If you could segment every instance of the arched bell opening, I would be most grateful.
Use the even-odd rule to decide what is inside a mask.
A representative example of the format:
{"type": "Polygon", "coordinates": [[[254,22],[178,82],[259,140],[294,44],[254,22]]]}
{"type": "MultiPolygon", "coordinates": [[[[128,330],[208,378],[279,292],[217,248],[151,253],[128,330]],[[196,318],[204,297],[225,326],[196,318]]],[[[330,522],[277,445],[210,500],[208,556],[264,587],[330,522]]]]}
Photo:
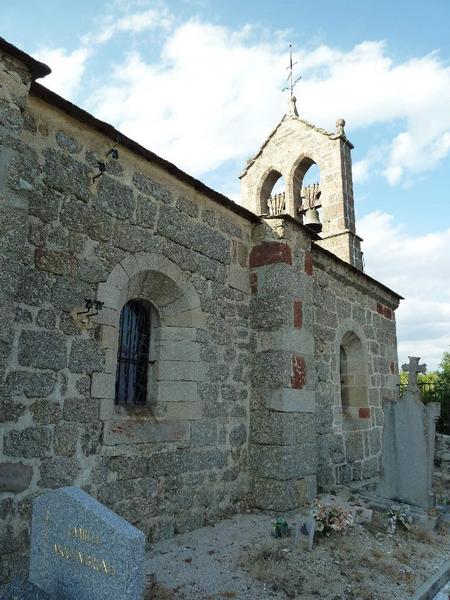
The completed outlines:
{"type": "Polygon", "coordinates": [[[315,161],[309,157],[304,157],[300,161],[295,169],[293,176],[293,183],[295,206],[298,216],[302,218],[304,224],[317,233],[322,230],[322,202],[321,198],[322,192],[320,185],[320,171],[319,167],[315,161]]]}
{"type": "Polygon", "coordinates": [[[273,168],[265,177],[261,186],[260,195],[260,200],[261,214],[273,216],[286,213],[285,185],[285,181],[281,173],[273,168]]]}

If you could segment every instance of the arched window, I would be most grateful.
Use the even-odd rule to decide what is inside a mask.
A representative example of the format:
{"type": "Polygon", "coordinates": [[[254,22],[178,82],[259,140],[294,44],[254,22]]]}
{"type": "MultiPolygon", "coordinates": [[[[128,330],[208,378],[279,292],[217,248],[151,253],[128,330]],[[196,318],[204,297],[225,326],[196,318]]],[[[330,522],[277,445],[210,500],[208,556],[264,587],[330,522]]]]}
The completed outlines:
{"type": "Polygon", "coordinates": [[[344,424],[356,424],[361,419],[367,419],[368,414],[368,370],[361,340],[354,332],[347,332],[342,339],[340,346],[340,372],[342,408],[344,420],[344,424]]]}
{"type": "Polygon", "coordinates": [[[266,177],[261,187],[261,195],[260,200],[261,210],[261,214],[268,214],[274,216],[279,214],[283,214],[286,212],[285,191],[285,183],[281,173],[273,169],[266,177]]]}
{"type": "Polygon", "coordinates": [[[145,405],[147,401],[148,377],[148,370],[150,359],[151,331],[151,306],[145,301],[133,299],[127,302],[121,311],[117,360],[115,403],[128,406],[145,405]]]}

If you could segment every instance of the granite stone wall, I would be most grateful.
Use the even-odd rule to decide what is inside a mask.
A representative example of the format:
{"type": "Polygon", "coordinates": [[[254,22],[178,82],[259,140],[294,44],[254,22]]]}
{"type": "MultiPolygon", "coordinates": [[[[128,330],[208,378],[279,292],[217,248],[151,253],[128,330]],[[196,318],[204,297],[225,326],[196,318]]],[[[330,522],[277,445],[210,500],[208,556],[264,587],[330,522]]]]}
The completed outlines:
{"type": "Polygon", "coordinates": [[[396,398],[398,379],[397,345],[394,310],[398,304],[398,299],[388,290],[369,280],[343,263],[337,265],[333,257],[316,246],[313,253],[314,275],[314,331],[315,347],[317,431],[319,451],[318,487],[325,490],[336,484],[376,477],[380,468],[383,418],[382,401],[396,398]],[[360,341],[361,354],[355,367],[359,372],[365,369],[367,388],[362,389],[361,399],[358,405],[343,410],[342,388],[343,380],[340,368],[340,349],[349,333],[360,341]]]}
{"type": "Polygon", "coordinates": [[[0,225],[2,253],[0,276],[0,421],[0,530],[1,578],[7,577],[27,550],[32,498],[48,489],[77,484],[144,531],[149,542],[201,526],[239,509],[248,489],[247,461],[250,331],[249,315],[248,248],[252,224],[122,147],[117,161],[104,157],[114,142],[29,93],[30,77],[23,65],[2,55],[0,63],[0,225]],[[127,410],[114,404],[116,359],[120,310],[129,298],[144,298],[151,302],[159,317],[155,343],[157,359],[152,375],[156,391],[153,404],[145,409],[127,410]],[[87,296],[105,302],[103,310],[90,320],[78,315],[87,296]],[[106,163],[106,173],[94,180],[100,160],[106,163]]]}
{"type": "MultiPolygon", "coordinates": [[[[314,498],[317,491],[351,479],[364,479],[377,475],[381,448],[382,400],[392,397],[398,379],[394,313],[399,297],[319,246],[315,236],[291,217],[260,219],[216,200],[213,192],[172,167],[119,143],[117,161],[107,155],[115,141],[63,103],[46,101],[32,86],[28,69],[14,58],[0,54],[0,386],[0,580],[26,565],[32,498],[51,488],[77,484],[145,532],[149,542],[202,526],[249,505],[284,512],[314,498]],[[114,404],[120,312],[127,301],[138,298],[151,303],[155,315],[147,406],[130,410],[114,404]],[[349,333],[362,344],[359,368],[367,371],[352,407],[342,407],[340,349],[349,333]],[[105,302],[102,310],[90,319],[82,314],[85,297],[105,302]]],[[[340,149],[345,139],[330,139],[340,149]]]]}

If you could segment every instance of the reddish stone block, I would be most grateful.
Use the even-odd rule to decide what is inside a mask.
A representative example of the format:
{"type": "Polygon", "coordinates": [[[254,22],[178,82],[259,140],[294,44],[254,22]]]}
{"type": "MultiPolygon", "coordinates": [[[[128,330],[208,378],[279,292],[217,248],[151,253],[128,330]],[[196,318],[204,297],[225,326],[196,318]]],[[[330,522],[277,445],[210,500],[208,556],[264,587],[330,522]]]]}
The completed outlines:
{"type": "Polygon", "coordinates": [[[252,294],[256,294],[258,290],[258,276],[256,272],[252,272],[250,275],[250,286],[251,292],[252,294]]]}
{"type": "Polygon", "coordinates": [[[369,419],[370,417],[370,408],[368,407],[360,407],[358,412],[359,418],[364,419],[369,419]]]}
{"type": "Polygon", "coordinates": [[[301,329],[303,321],[302,304],[303,303],[299,300],[295,300],[294,303],[293,309],[294,315],[294,327],[300,329],[301,329]]]}
{"type": "Polygon", "coordinates": [[[393,317],[392,310],[380,303],[377,303],[376,309],[378,314],[379,314],[391,320],[392,320],[393,317]]]}
{"type": "Polygon", "coordinates": [[[395,364],[396,363],[392,362],[390,364],[390,373],[394,375],[395,373],[395,364]]]}
{"type": "Polygon", "coordinates": [[[306,366],[304,358],[297,356],[293,356],[292,363],[292,370],[293,374],[291,378],[291,385],[293,389],[303,389],[305,385],[306,381],[306,366]]]}
{"type": "Polygon", "coordinates": [[[255,268],[271,264],[280,263],[286,263],[290,265],[292,264],[292,253],[288,244],[279,242],[262,242],[262,243],[252,248],[249,259],[250,268],[255,268]]]}
{"type": "Polygon", "coordinates": [[[312,254],[309,252],[305,252],[305,266],[304,264],[305,272],[306,274],[312,276],[313,274],[313,261],[312,254]]]}
{"type": "Polygon", "coordinates": [[[387,308],[389,307],[384,307],[384,316],[389,319],[392,320],[393,317],[391,309],[387,308]]]}

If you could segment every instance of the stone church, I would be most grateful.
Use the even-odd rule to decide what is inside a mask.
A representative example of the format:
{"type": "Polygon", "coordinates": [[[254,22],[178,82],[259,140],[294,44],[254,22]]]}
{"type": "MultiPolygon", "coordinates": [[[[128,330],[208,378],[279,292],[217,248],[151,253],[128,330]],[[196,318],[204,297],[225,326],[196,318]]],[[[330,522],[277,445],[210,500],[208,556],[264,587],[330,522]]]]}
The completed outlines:
{"type": "Polygon", "coordinates": [[[149,542],[203,526],[247,507],[280,512],[295,508],[340,483],[373,478],[379,473],[384,399],[393,398],[398,380],[395,316],[401,296],[364,273],[360,239],[355,229],[351,150],[341,118],[331,133],[299,118],[293,95],[286,113],[241,174],[242,202],[237,204],[38,83],[51,69],[0,38],[0,417],[0,530],[1,578],[8,578],[27,552],[32,498],[51,488],[78,485],[144,531],[149,542]],[[321,170],[318,185],[303,186],[304,175],[313,164],[321,170]],[[274,184],[283,176],[285,192],[274,193],[274,184]]]}

